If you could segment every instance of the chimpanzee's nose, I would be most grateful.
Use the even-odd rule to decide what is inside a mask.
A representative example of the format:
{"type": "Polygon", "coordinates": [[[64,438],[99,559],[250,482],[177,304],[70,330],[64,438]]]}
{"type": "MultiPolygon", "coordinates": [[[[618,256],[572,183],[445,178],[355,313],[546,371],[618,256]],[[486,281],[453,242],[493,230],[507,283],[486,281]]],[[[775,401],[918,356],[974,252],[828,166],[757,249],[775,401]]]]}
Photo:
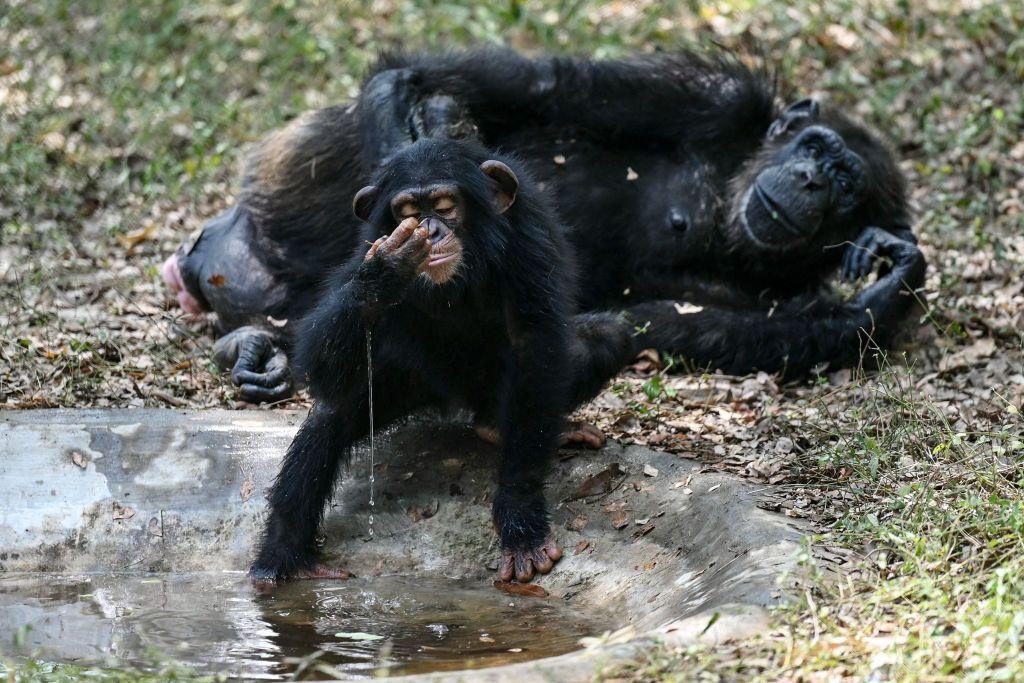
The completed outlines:
{"type": "Polygon", "coordinates": [[[688,213],[683,209],[674,206],[669,212],[668,219],[669,223],[673,229],[679,232],[684,232],[690,227],[690,219],[688,213]]]}
{"type": "Polygon", "coordinates": [[[802,187],[810,192],[813,192],[826,187],[825,177],[818,167],[818,164],[810,160],[801,160],[793,164],[792,169],[792,173],[795,179],[802,187]]]}
{"type": "Polygon", "coordinates": [[[435,243],[445,236],[446,231],[444,223],[436,217],[429,216],[420,220],[420,226],[424,228],[428,231],[428,238],[431,243],[435,243]]]}

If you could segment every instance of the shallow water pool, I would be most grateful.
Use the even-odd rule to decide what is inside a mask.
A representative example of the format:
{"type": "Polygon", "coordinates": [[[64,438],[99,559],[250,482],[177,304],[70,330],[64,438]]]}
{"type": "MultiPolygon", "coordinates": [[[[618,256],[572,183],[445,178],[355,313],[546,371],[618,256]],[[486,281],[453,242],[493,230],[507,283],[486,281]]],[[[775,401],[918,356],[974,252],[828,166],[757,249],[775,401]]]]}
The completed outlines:
{"type": "Polygon", "coordinates": [[[9,656],[38,658],[87,666],[129,666],[153,670],[170,661],[199,673],[224,673],[244,679],[281,680],[304,667],[304,678],[326,677],[327,666],[348,677],[369,677],[386,673],[393,675],[487,667],[557,655],[577,649],[580,637],[597,634],[610,627],[609,621],[557,599],[511,596],[479,581],[457,581],[441,577],[399,576],[341,581],[306,581],[283,585],[269,595],[256,595],[243,573],[149,575],[145,576],[14,574],[0,577],[0,634],[5,634],[0,651],[9,656]]]}

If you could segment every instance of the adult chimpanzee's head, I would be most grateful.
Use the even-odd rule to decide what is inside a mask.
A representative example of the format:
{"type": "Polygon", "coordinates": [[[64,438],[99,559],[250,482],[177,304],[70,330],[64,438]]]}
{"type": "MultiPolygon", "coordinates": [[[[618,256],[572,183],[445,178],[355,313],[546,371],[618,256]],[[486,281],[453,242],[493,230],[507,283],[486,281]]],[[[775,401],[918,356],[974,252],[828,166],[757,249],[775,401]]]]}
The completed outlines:
{"type": "Polygon", "coordinates": [[[435,284],[450,282],[465,264],[471,266],[478,255],[493,253],[504,231],[489,228],[514,204],[519,185],[516,175],[506,163],[496,160],[476,143],[450,140],[422,139],[395,154],[374,178],[373,183],[358,192],[353,201],[354,214],[374,228],[374,237],[388,234],[403,220],[414,217],[428,232],[431,254],[419,272],[435,284]]]}
{"type": "Polygon", "coordinates": [[[816,101],[807,99],[790,106],[769,127],[761,151],[733,178],[728,239],[733,249],[745,253],[820,251],[823,247],[854,239],[862,229],[871,226],[890,228],[907,222],[904,180],[889,150],[877,137],[837,112],[822,111],[816,101]]]}

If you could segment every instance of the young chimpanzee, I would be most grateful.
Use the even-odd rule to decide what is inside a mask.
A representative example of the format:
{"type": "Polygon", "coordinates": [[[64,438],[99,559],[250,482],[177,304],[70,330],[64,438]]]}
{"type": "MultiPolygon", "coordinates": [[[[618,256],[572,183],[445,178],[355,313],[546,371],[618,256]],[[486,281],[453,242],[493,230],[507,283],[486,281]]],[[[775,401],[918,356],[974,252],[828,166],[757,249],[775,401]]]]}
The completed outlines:
{"type": "MultiPolygon", "coordinates": [[[[536,572],[547,573],[563,554],[551,537],[543,486],[548,461],[556,445],[565,411],[601,386],[601,377],[575,377],[573,344],[578,332],[570,330],[573,271],[564,239],[550,206],[512,160],[499,161],[477,143],[426,139],[400,150],[354,198],[354,211],[365,223],[363,236],[371,246],[329,277],[321,299],[299,328],[296,357],[316,404],[292,443],[271,492],[268,524],[251,576],[258,582],[298,577],[340,575],[314,563],[313,544],[341,460],[354,442],[368,434],[367,339],[371,350],[374,418],[380,426],[423,408],[461,406],[497,422],[502,452],[492,513],[501,538],[501,577],[529,581],[536,572]]],[[[621,357],[607,364],[608,378],[617,370],[621,357]]]]}

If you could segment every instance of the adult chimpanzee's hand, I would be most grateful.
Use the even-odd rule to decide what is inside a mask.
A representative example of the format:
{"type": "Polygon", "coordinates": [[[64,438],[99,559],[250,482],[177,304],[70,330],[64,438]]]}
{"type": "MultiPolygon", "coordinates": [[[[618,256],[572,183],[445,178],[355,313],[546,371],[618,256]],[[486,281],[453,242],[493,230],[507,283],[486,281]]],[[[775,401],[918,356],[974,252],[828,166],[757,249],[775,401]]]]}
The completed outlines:
{"type": "MultiPolygon", "coordinates": [[[[898,237],[887,231],[876,227],[868,227],[863,230],[854,243],[849,246],[844,254],[841,272],[842,280],[853,281],[870,274],[880,258],[886,257],[893,258],[902,248],[917,249],[916,245],[898,237]]],[[[879,277],[884,276],[890,269],[890,264],[884,262],[879,271],[879,277]]]]}
{"type": "Polygon", "coordinates": [[[402,221],[388,237],[378,238],[370,247],[366,254],[358,275],[366,290],[367,299],[375,303],[390,305],[397,302],[405,288],[428,262],[430,250],[427,230],[419,227],[419,222],[411,217],[402,221]]]}

